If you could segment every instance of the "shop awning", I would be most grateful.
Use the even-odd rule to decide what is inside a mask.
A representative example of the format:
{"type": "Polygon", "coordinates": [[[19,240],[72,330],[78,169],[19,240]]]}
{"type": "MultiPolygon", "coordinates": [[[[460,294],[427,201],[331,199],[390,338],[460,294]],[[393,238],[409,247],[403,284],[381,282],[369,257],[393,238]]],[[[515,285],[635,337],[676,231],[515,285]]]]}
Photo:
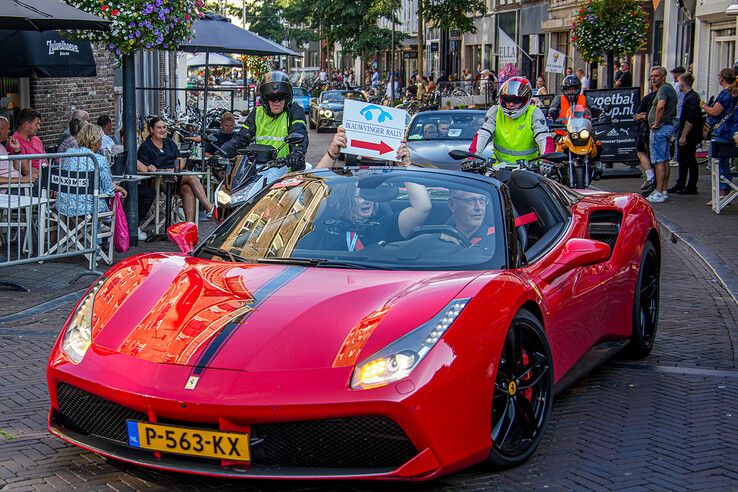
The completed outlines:
{"type": "Polygon", "coordinates": [[[35,73],[38,77],[89,77],[96,76],[96,65],[91,46],[89,41],[64,39],[57,31],[36,32],[32,31],[20,31],[0,30],[0,77],[29,77],[35,73]]]}

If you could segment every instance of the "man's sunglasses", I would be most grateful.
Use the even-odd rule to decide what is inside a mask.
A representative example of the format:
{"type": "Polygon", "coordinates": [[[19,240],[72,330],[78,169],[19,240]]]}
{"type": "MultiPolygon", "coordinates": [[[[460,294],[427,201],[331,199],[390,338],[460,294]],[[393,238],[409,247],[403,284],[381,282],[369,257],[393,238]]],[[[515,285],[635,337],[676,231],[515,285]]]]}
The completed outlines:
{"type": "Polygon", "coordinates": [[[284,94],[270,94],[265,96],[265,99],[269,102],[278,102],[283,101],[287,99],[287,96],[284,94]]]}

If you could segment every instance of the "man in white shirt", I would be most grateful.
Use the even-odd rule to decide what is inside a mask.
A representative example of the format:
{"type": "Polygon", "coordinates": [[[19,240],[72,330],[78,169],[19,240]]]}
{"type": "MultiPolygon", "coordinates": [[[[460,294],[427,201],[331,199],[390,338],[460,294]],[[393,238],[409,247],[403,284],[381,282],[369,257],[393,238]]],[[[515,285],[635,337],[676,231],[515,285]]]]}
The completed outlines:
{"type": "Polygon", "coordinates": [[[590,82],[589,78],[585,75],[585,73],[583,69],[577,69],[576,71],[576,75],[580,80],[582,84],[582,91],[585,91],[590,89],[590,82]]]}

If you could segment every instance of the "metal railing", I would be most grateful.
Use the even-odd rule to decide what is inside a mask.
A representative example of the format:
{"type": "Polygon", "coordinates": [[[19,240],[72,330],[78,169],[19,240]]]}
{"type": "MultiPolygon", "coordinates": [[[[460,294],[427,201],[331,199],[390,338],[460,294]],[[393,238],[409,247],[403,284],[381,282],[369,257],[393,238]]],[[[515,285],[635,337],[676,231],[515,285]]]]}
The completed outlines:
{"type": "Polygon", "coordinates": [[[0,219],[0,267],[86,255],[91,272],[95,270],[97,262],[100,203],[99,176],[99,162],[91,152],[81,150],[76,152],[23,155],[0,155],[0,219]]]}

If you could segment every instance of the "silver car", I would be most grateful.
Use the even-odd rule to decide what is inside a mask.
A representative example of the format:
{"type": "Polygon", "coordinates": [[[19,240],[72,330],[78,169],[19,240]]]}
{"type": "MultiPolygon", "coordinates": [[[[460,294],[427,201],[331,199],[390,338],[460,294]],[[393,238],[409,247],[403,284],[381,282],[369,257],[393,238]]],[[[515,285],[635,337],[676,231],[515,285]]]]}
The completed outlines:
{"type": "MultiPolygon", "coordinates": [[[[453,170],[460,170],[460,162],[451,158],[447,153],[452,150],[468,150],[474,136],[484,121],[486,111],[482,110],[448,110],[428,111],[415,114],[410,122],[407,132],[407,143],[412,163],[422,167],[432,167],[453,170]]],[[[493,154],[491,142],[481,155],[487,157],[493,154]]]]}

